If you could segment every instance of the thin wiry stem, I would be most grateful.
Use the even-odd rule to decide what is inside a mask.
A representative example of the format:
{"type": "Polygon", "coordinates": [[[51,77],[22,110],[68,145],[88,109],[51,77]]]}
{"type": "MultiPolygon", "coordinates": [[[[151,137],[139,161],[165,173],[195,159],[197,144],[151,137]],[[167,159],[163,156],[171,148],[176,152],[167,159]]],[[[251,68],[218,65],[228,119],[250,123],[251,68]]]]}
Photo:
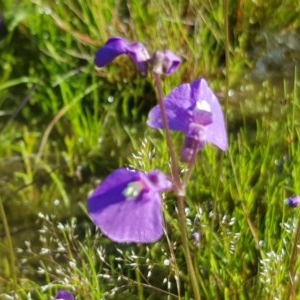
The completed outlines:
{"type": "Polygon", "coordinates": [[[163,92],[161,82],[161,78],[159,74],[154,73],[155,85],[157,90],[158,96],[158,100],[161,111],[163,124],[169,153],[171,161],[171,168],[173,177],[174,187],[175,194],[177,198],[178,220],[181,234],[183,249],[188,272],[190,281],[192,288],[194,296],[194,300],[199,300],[201,299],[198,281],[193,264],[189,247],[188,233],[187,233],[185,213],[184,200],[186,186],[182,182],[179,175],[179,170],[175,154],[170,132],[168,121],[164,104],[163,99],[163,92]]]}
{"type": "Polygon", "coordinates": [[[158,103],[160,107],[161,110],[162,120],[164,128],[169,154],[171,162],[171,166],[172,174],[176,193],[177,192],[181,192],[180,190],[181,186],[181,182],[179,174],[179,170],[176,157],[172,140],[171,136],[165,108],[163,101],[163,93],[160,74],[154,73],[154,77],[156,89],[157,89],[158,97],[158,103]]]}
{"type": "Polygon", "coordinates": [[[188,271],[190,281],[192,286],[194,297],[195,300],[199,300],[201,299],[198,281],[197,278],[193,264],[189,247],[189,243],[187,231],[186,224],[185,214],[184,199],[182,196],[178,195],[177,197],[177,201],[178,215],[179,225],[184,253],[186,263],[188,271]]]}
{"type": "MultiPolygon", "coordinates": [[[[143,285],[140,283],[142,282],[141,277],[140,271],[138,267],[135,270],[136,277],[137,283],[138,294],[138,298],[139,300],[143,300],[144,298],[143,294],[144,296],[143,285]]],[[[138,262],[137,260],[137,265],[139,265],[138,262]]]]}
{"type": "Polygon", "coordinates": [[[172,246],[172,243],[169,237],[166,228],[164,231],[167,242],[169,247],[170,253],[171,258],[174,269],[174,273],[175,273],[174,277],[176,281],[178,297],[178,300],[181,300],[181,295],[180,278],[180,270],[178,264],[177,264],[175,255],[174,250],[172,246]]]}
{"type": "Polygon", "coordinates": [[[228,102],[229,82],[229,66],[230,62],[229,47],[230,44],[229,39],[229,20],[228,22],[229,16],[229,5],[228,0],[224,0],[224,17],[225,37],[225,55],[226,71],[226,75],[225,80],[226,86],[225,105],[225,113],[227,117],[228,106],[228,102]]]}
{"type": "Polygon", "coordinates": [[[67,112],[85,96],[92,92],[96,87],[97,89],[98,84],[96,83],[97,84],[93,84],[87,88],[69,103],[60,110],[55,116],[47,127],[43,135],[38,152],[36,156],[36,160],[39,161],[42,155],[50,134],[55,125],[67,112]]]}

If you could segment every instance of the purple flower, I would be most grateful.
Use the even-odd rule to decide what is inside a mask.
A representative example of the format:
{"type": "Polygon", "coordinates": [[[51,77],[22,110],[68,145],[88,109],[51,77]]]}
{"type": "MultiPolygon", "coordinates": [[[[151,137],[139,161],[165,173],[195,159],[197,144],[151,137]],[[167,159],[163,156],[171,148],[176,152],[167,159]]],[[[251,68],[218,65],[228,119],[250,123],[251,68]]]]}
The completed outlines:
{"type": "Polygon", "coordinates": [[[146,174],[139,171],[133,171],[123,168],[115,171],[106,178],[96,189],[88,199],[88,209],[92,220],[102,231],[107,237],[116,242],[123,242],[146,243],[154,242],[161,238],[163,234],[163,221],[161,192],[165,190],[169,190],[173,187],[170,181],[161,171],[155,170],[146,174]]]}
{"type": "Polygon", "coordinates": [[[96,54],[95,58],[95,62],[98,67],[103,67],[111,62],[118,56],[123,54],[127,54],[133,61],[138,68],[141,74],[144,76],[147,74],[148,60],[151,58],[147,50],[142,43],[138,42],[134,43],[131,43],[125,39],[118,37],[111,37],[106,43],[96,54]]]}
{"type": "Polygon", "coordinates": [[[181,63],[181,59],[174,54],[170,51],[160,52],[155,53],[152,58],[150,56],[147,50],[143,44],[139,42],[132,43],[120,37],[111,37],[106,43],[96,54],[95,58],[95,62],[98,67],[103,67],[110,63],[117,57],[123,54],[128,55],[133,61],[137,67],[142,76],[146,76],[147,74],[149,64],[154,64],[156,72],[159,74],[165,74],[169,75],[175,72],[181,63]]]}
{"type": "MultiPolygon", "coordinates": [[[[185,162],[189,162],[195,152],[200,150],[205,146],[206,142],[210,142],[225,152],[228,146],[227,136],[223,114],[218,100],[209,87],[205,79],[199,79],[190,84],[183,84],[173,90],[164,100],[165,107],[170,129],[182,132],[186,134],[184,145],[181,154],[181,160],[185,162]]],[[[163,128],[162,116],[160,108],[157,104],[149,113],[147,124],[151,127],[157,129],[163,128]]]]}
{"type": "Polygon", "coordinates": [[[58,292],[55,298],[55,300],[74,300],[74,299],[73,295],[69,292],[64,290],[62,290],[58,292]]]}
{"type": "Polygon", "coordinates": [[[154,73],[161,74],[171,75],[172,74],[176,71],[181,63],[181,59],[172,52],[168,50],[164,52],[158,51],[156,51],[151,59],[152,67],[154,73]]]}
{"type": "Polygon", "coordinates": [[[195,232],[192,234],[193,242],[194,240],[194,245],[196,248],[200,248],[200,244],[201,234],[199,232],[195,232]]]}
{"type": "Polygon", "coordinates": [[[294,208],[300,205],[300,196],[292,196],[294,197],[290,197],[285,200],[286,205],[290,206],[290,207],[294,208]]]}

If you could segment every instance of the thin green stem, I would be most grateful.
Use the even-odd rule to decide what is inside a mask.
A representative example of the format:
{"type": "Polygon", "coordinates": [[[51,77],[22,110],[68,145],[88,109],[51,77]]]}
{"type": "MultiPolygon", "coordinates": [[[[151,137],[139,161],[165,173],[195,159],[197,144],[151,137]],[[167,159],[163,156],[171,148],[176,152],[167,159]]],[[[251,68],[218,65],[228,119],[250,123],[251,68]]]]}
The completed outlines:
{"type": "Polygon", "coordinates": [[[230,62],[229,47],[230,44],[229,39],[229,20],[228,22],[229,14],[229,10],[228,12],[229,5],[228,0],[224,0],[224,17],[225,37],[225,54],[226,72],[226,76],[225,80],[226,84],[225,107],[225,114],[227,115],[228,105],[228,101],[229,83],[229,66],[230,62]]]}
{"type": "MultiPolygon", "coordinates": [[[[297,261],[298,253],[298,245],[300,242],[300,219],[299,217],[296,230],[293,242],[288,269],[290,279],[286,296],[285,300],[296,299],[295,274],[296,276],[295,266],[297,261]]],[[[291,126],[290,134],[293,134],[295,131],[295,124],[296,116],[295,118],[296,105],[295,105],[298,98],[297,91],[297,70],[295,67],[295,74],[294,72],[295,77],[294,82],[294,90],[292,111],[291,126]]],[[[292,158],[297,155],[296,153],[296,149],[293,144],[293,147],[291,149],[292,158]]]]}
{"type": "Polygon", "coordinates": [[[199,300],[201,299],[199,287],[196,274],[195,271],[191,257],[189,246],[189,242],[187,233],[186,224],[184,205],[184,198],[178,194],[177,198],[178,218],[179,222],[179,226],[181,234],[183,249],[188,272],[190,281],[193,291],[194,296],[194,300],[199,300]]]}
{"type": "Polygon", "coordinates": [[[175,277],[174,275],[176,282],[177,286],[178,300],[181,300],[181,295],[180,278],[180,272],[178,264],[177,264],[175,255],[172,243],[168,235],[166,230],[165,229],[165,234],[170,251],[170,255],[173,263],[174,265],[174,269],[175,277]]]}
{"type": "Polygon", "coordinates": [[[193,264],[189,247],[189,243],[186,225],[185,210],[184,203],[184,199],[186,187],[181,181],[179,174],[179,170],[175,154],[169,126],[165,108],[163,101],[163,93],[161,81],[161,78],[159,74],[154,73],[155,85],[157,90],[158,96],[158,102],[161,110],[163,126],[164,126],[167,144],[170,157],[171,161],[171,169],[173,178],[174,186],[174,190],[177,198],[178,218],[181,235],[184,254],[190,281],[192,288],[194,296],[194,300],[201,300],[200,293],[198,282],[197,278],[193,264]]]}
{"type": "MultiPolygon", "coordinates": [[[[257,232],[257,230],[252,223],[249,217],[249,215],[248,211],[246,207],[242,202],[241,205],[247,224],[252,235],[257,249],[259,249],[260,253],[260,254],[264,259],[264,253],[259,245],[259,240],[257,232]]],[[[243,194],[238,178],[234,161],[230,151],[229,150],[228,154],[230,161],[234,178],[235,183],[240,200],[241,199],[243,198],[243,194]]]]}
{"type": "MultiPolygon", "coordinates": [[[[139,268],[136,268],[135,271],[137,283],[138,294],[138,298],[139,300],[143,300],[144,298],[143,294],[144,296],[143,285],[140,283],[142,283],[141,276],[139,268]]],[[[137,260],[137,266],[139,265],[137,260]]]]}
{"type": "Polygon", "coordinates": [[[0,213],[2,220],[6,237],[8,245],[9,258],[10,262],[10,270],[11,276],[13,280],[13,284],[16,289],[17,286],[17,276],[15,268],[15,258],[12,240],[8,222],[6,216],[6,215],[2,201],[2,199],[0,199],[0,213]]]}
{"type": "Polygon", "coordinates": [[[179,174],[179,170],[172,140],[171,136],[165,108],[163,101],[163,93],[160,74],[154,73],[153,74],[158,95],[158,103],[160,107],[162,116],[162,120],[164,128],[169,154],[171,162],[171,169],[176,193],[181,193],[181,183],[179,174]]]}

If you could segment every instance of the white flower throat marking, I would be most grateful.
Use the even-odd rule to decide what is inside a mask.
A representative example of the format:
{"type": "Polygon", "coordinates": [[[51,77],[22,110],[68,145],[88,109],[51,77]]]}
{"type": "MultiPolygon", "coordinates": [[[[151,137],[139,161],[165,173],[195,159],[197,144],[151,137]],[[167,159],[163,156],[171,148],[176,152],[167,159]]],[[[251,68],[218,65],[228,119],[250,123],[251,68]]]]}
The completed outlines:
{"type": "Polygon", "coordinates": [[[211,112],[211,108],[207,101],[203,100],[199,100],[198,102],[197,100],[195,107],[195,111],[204,111],[211,112]]]}
{"type": "Polygon", "coordinates": [[[134,200],[140,195],[144,188],[144,184],[140,181],[136,181],[129,183],[125,189],[124,189],[122,194],[126,197],[127,200],[134,200]]]}

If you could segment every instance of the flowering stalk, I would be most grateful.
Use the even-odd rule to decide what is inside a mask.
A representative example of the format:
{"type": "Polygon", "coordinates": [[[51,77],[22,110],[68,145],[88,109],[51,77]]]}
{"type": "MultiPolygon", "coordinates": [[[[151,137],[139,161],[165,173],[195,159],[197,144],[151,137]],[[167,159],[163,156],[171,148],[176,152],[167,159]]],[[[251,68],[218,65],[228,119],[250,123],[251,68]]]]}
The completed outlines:
{"type": "Polygon", "coordinates": [[[194,166],[197,153],[202,150],[207,142],[212,143],[224,152],[228,146],[227,136],[222,109],[217,98],[209,87],[205,79],[198,79],[191,83],[186,83],[176,87],[165,99],[163,93],[161,75],[170,75],[177,71],[182,59],[170,51],[156,51],[151,57],[143,44],[139,42],[131,42],[120,37],[114,37],[109,39],[103,47],[96,53],[95,60],[96,65],[100,68],[105,66],[119,56],[124,54],[130,57],[142,76],[146,76],[150,68],[153,74],[158,97],[158,104],[149,113],[147,124],[154,129],[164,129],[171,163],[172,182],[161,171],[157,170],[147,173],[125,169],[118,169],[105,179],[88,198],[88,208],[91,218],[107,237],[116,242],[150,243],[159,240],[163,234],[163,220],[161,192],[173,189],[177,199],[178,219],[182,240],[184,254],[190,281],[195,300],[200,300],[200,292],[196,274],[191,258],[185,213],[185,201],[186,188],[194,166]],[[180,158],[182,162],[187,163],[187,171],[182,179],[180,175],[177,158],[175,153],[170,130],[180,131],[186,135],[180,158]]]}
{"type": "Polygon", "coordinates": [[[163,101],[163,92],[161,82],[161,78],[160,74],[154,73],[153,74],[155,82],[155,86],[157,90],[158,98],[158,103],[160,107],[161,111],[162,118],[162,122],[164,126],[167,145],[171,162],[171,167],[173,179],[174,186],[176,194],[179,193],[183,193],[184,195],[184,191],[181,191],[181,184],[179,174],[179,170],[176,157],[170,132],[169,124],[167,118],[165,107],[163,101]]]}
{"type": "Polygon", "coordinates": [[[199,288],[196,275],[192,261],[189,246],[188,234],[187,234],[185,214],[184,199],[186,184],[182,184],[179,175],[179,170],[171,137],[170,130],[165,108],[163,101],[163,94],[160,75],[156,73],[153,73],[154,75],[156,90],[157,88],[159,106],[161,111],[162,121],[164,128],[168,149],[171,161],[171,166],[174,184],[174,189],[177,200],[178,217],[180,232],[181,232],[182,242],[184,253],[186,263],[190,280],[192,287],[195,300],[201,300],[199,288]]]}
{"type": "Polygon", "coordinates": [[[198,283],[191,256],[189,247],[189,243],[186,226],[185,211],[184,204],[184,200],[183,196],[179,195],[177,195],[177,202],[178,214],[179,226],[181,234],[184,253],[186,263],[190,280],[192,286],[194,297],[195,300],[199,300],[201,299],[200,294],[199,287],[198,283]]]}

